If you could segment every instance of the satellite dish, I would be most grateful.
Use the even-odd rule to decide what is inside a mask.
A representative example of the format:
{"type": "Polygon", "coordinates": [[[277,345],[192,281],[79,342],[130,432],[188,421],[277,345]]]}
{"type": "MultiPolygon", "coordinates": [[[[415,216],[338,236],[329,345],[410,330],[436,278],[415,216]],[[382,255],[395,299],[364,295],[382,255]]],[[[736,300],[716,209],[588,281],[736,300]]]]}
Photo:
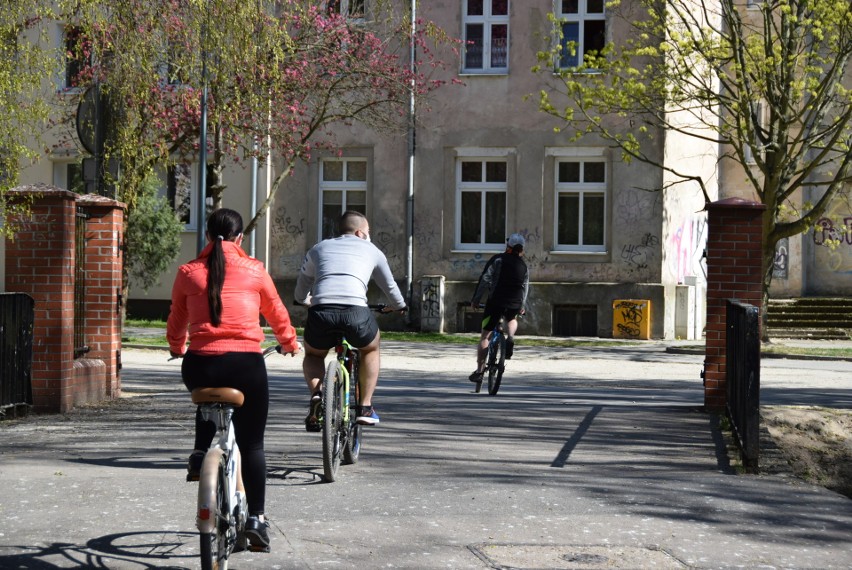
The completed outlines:
{"type": "Polygon", "coordinates": [[[79,140],[85,149],[93,155],[97,154],[97,128],[99,95],[97,86],[91,86],[84,93],[78,106],[76,116],[76,128],[79,140]]]}

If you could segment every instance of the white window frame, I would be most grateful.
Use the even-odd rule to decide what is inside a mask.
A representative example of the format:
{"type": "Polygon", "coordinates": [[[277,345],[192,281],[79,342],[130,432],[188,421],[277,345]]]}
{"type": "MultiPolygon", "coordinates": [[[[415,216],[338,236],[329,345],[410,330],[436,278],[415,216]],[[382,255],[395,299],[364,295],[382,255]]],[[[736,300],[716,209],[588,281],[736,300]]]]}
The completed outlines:
{"type": "Polygon", "coordinates": [[[483,0],[483,15],[468,15],[468,0],[464,0],[462,10],[462,35],[467,46],[467,28],[469,24],[479,24],[483,25],[482,68],[467,67],[467,47],[462,54],[462,74],[507,74],[509,70],[510,40],[510,28],[509,24],[511,11],[511,0],[507,0],[507,15],[491,15],[493,0],[483,0]],[[496,25],[506,25],[505,66],[492,66],[492,28],[496,25]]]}
{"type": "Polygon", "coordinates": [[[337,4],[338,11],[334,12],[344,15],[349,20],[355,22],[363,22],[366,17],[368,6],[368,0],[337,0],[334,2],[327,2],[326,7],[329,11],[334,10],[334,6],[330,6],[333,4],[337,4]],[[355,12],[360,4],[361,12],[355,12]]]}
{"type": "Polygon", "coordinates": [[[553,212],[553,251],[573,253],[607,253],[610,241],[608,221],[611,196],[610,184],[611,170],[611,165],[605,154],[605,149],[593,148],[577,148],[575,149],[564,149],[560,152],[551,153],[556,157],[553,168],[554,193],[553,212]],[[578,196],[579,211],[577,213],[579,244],[559,244],[559,197],[564,194],[574,194],[578,196]],[[603,240],[603,244],[583,244],[583,216],[584,198],[590,194],[601,194],[604,200],[601,219],[603,240]],[[559,165],[566,162],[599,163],[604,164],[604,182],[592,182],[564,183],[559,181],[559,165]]]}
{"type": "Polygon", "coordinates": [[[588,13],[588,4],[589,0],[577,0],[578,4],[578,12],[574,13],[562,12],[563,4],[562,0],[555,0],[554,10],[556,15],[560,33],[558,34],[560,51],[556,54],[555,65],[557,69],[570,69],[578,67],[582,65],[586,51],[586,40],[584,36],[585,22],[594,20],[595,21],[604,21],[604,34],[607,35],[606,15],[605,0],[600,0],[603,5],[603,12],[599,13],[588,13]],[[566,48],[567,39],[561,32],[564,24],[576,23],[578,27],[578,37],[575,56],[577,60],[576,65],[562,65],[562,53],[566,48]]]}
{"type": "Polygon", "coordinates": [[[56,91],[60,93],[78,93],[82,91],[82,87],[74,87],[70,85],[70,78],[67,73],[68,67],[67,51],[66,47],[67,35],[67,31],[77,27],[69,22],[56,22],[54,29],[54,38],[59,49],[57,50],[59,55],[58,60],[55,80],[56,86],[56,91]]]}
{"type": "Polygon", "coordinates": [[[514,149],[502,148],[479,148],[477,149],[460,149],[456,150],[455,175],[455,226],[454,233],[455,249],[459,251],[503,251],[505,247],[505,237],[507,236],[509,183],[511,176],[509,156],[514,149]],[[480,233],[481,237],[479,243],[462,243],[462,195],[466,192],[479,192],[482,196],[480,207],[480,233]],[[504,214],[504,222],[503,235],[499,242],[485,242],[486,206],[485,194],[499,192],[505,195],[506,210],[504,214]],[[468,161],[478,161],[482,162],[497,161],[506,163],[506,180],[501,182],[497,181],[485,181],[483,176],[483,182],[462,182],[462,163],[468,161]]]}
{"type": "MultiPolygon", "coordinates": [[[[188,222],[184,222],[183,231],[188,232],[196,232],[198,228],[198,210],[196,202],[199,195],[198,189],[199,185],[199,165],[196,161],[188,164],[172,164],[167,167],[157,167],[156,173],[160,181],[160,195],[168,200],[169,196],[169,169],[179,167],[188,169],[189,181],[188,195],[186,197],[189,216],[188,222]]],[[[206,204],[207,216],[212,212],[212,197],[206,197],[207,206],[206,204]]]]}
{"type": "Polygon", "coordinates": [[[74,191],[69,185],[68,168],[72,165],[77,165],[80,170],[81,181],[82,179],[82,165],[79,157],[75,157],[69,156],[67,160],[52,160],[52,173],[53,185],[70,191],[74,191]]]}
{"type": "Polygon", "coordinates": [[[348,209],[349,200],[347,195],[351,192],[363,192],[365,198],[363,206],[366,211],[369,200],[369,162],[366,157],[352,156],[353,157],[324,158],[319,161],[319,203],[317,225],[318,240],[323,240],[323,213],[325,205],[325,192],[332,191],[342,193],[341,213],[348,209]],[[342,181],[328,181],[324,180],[325,165],[332,162],[343,163],[342,181]],[[364,164],[365,172],[365,181],[351,181],[346,179],[349,165],[356,162],[364,164]]]}

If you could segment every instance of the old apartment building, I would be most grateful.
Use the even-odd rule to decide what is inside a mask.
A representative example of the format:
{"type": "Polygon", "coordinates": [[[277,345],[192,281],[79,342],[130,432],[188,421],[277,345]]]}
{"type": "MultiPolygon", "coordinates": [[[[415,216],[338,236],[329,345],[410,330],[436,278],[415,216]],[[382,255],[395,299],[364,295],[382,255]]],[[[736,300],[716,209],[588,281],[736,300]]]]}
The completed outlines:
{"type": "MultiPolygon", "coordinates": [[[[467,307],[479,274],[490,256],[503,250],[506,236],[517,231],[527,237],[526,257],[533,281],[522,334],[612,337],[615,302],[622,300],[645,301],[641,318],[649,320],[648,334],[655,338],[697,338],[702,334],[706,269],[702,260],[707,234],[704,198],[698,188],[671,182],[664,170],[637,162],[627,163],[602,140],[587,135],[576,143],[557,120],[539,112],[536,93],[553,85],[550,75],[531,73],[539,52],[552,46],[553,26],[547,15],[553,11],[566,39],[580,46],[576,56],[564,53],[553,62],[553,67],[572,67],[583,52],[631,33],[626,23],[607,14],[604,0],[438,0],[416,3],[418,17],[432,21],[467,45],[441,78],[462,82],[435,91],[409,132],[391,136],[353,127],[336,129],[340,152],[317,154],[291,176],[245,249],[266,263],[286,304],[291,304],[296,275],[306,250],[333,231],[333,220],[344,209],[360,209],[370,218],[373,241],[385,252],[400,286],[411,295],[409,322],[386,322],[386,326],[445,331],[475,330],[475,318],[467,307]]],[[[845,228],[846,246],[830,253],[819,248],[817,233],[789,240],[787,277],[777,280],[782,295],[821,293],[830,279],[840,279],[849,292],[852,232],[845,228]]],[[[723,170],[717,179],[718,147],[660,131],[649,153],[709,180],[712,199],[745,193],[736,172],[723,170]]],[[[179,264],[195,257],[197,236],[198,167],[194,166],[163,171],[163,192],[170,197],[186,224],[179,264]]],[[[280,163],[272,161],[227,169],[225,204],[248,217],[267,195],[280,163]]],[[[42,182],[73,190],[80,177],[80,149],[60,149],[22,173],[22,183],[42,182]]],[[[174,273],[170,271],[149,291],[131,290],[130,315],[165,316],[174,273]]],[[[62,25],[56,24],[56,42],[65,42],[62,25]]],[[[302,309],[291,307],[298,323],[302,309]]],[[[632,128],[629,121],[612,128],[632,128]]]]}

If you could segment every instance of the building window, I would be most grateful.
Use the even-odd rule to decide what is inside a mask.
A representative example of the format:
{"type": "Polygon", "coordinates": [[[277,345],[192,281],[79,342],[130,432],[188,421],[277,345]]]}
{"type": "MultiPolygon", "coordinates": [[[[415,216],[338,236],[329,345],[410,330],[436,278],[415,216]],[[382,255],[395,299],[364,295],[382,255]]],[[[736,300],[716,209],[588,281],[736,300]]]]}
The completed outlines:
{"type": "Polygon", "coordinates": [[[583,62],[585,55],[599,52],[604,48],[606,39],[605,0],[557,0],[557,14],[561,28],[560,53],[558,64],[560,68],[570,68],[579,67],[583,62]]]}
{"type": "Polygon", "coordinates": [[[82,195],[87,193],[84,183],[82,165],[80,162],[53,162],[53,184],[57,187],[82,195]]]}
{"type": "Polygon", "coordinates": [[[572,159],[556,160],[556,195],[555,200],[556,250],[567,251],[606,252],[607,186],[607,165],[602,159],[572,159]]]}
{"type": "Polygon", "coordinates": [[[462,249],[474,249],[491,248],[504,245],[506,237],[506,222],[508,179],[507,172],[507,160],[503,158],[478,159],[465,157],[458,160],[456,177],[457,183],[457,246],[462,249]]]}
{"type": "Polygon", "coordinates": [[[329,0],[327,4],[327,10],[329,14],[342,14],[351,19],[363,19],[365,16],[365,4],[366,0],[329,0]]]}
{"type": "Polygon", "coordinates": [[[81,74],[87,64],[87,55],[88,47],[83,34],[79,28],[70,26],[66,26],[63,33],[64,51],[64,76],[62,86],[65,89],[72,89],[79,88],[81,84],[81,74]]]}
{"type": "Polygon", "coordinates": [[[321,217],[320,222],[321,234],[320,239],[325,239],[339,235],[338,221],[343,212],[347,210],[354,210],[366,215],[367,191],[367,160],[362,158],[325,159],[320,162],[320,187],[321,217]]]}
{"type": "MultiPolygon", "coordinates": [[[[166,173],[166,196],[171,206],[175,211],[178,218],[185,226],[185,230],[192,231],[197,230],[197,209],[196,205],[198,182],[198,164],[175,164],[168,167],[166,173]]],[[[206,180],[207,184],[206,195],[206,216],[212,214],[211,172],[209,165],[206,180]]]]}
{"type": "Polygon", "coordinates": [[[508,54],[509,0],[466,0],[463,20],[465,45],[464,64],[464,72],[475,73],[508,73],[508,54]]]}

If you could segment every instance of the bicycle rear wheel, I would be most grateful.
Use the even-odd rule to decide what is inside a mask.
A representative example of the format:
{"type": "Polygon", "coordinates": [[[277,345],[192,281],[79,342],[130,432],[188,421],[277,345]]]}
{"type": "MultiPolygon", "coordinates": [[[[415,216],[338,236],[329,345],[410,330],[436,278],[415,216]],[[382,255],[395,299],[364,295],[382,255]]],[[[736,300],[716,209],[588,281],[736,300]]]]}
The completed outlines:
{"type": "Polygon", "coordinates": [[[505,344],[506,346],[505,336],[501,334],[495,343],[491,343],[494,349],[489,359],[488,374],[488,393],[491,395],[496,395],[499,389],[505,367],[505,344]]]}
{"type": "Polygon", "coordinates": [[[352,355],[353,362],[350,374],[350,399],[344,404],[349,406],[349,417],[345,442],[343,448],[343,464],[353,464],[357,463],[360,451],[362,432],[362,426],[356,422],[360,398],[359,373],[358,374],[359,360],[357,352],[352,355]]]}
{"type": "Polygon", "coordinates": [[[343,380],[338,361],[334,360],[328,365],[323,382],[323,463],[324,478],[326,482],[334,482],[336,478],[336,473],[341,461],[343,451],[342,446],[341,435],[344,431],[342,410],[343,398],[343,380]]]}
{"type": "MultiPolygon", "coordinates": [[[[200,532],[200,546],[201,566],[202,570],[227,570],[230,551],[232,547],[229,543],[228,530],[230,522],[230,514],[228,510],[228,482],[224,455],[218,454],[218,467],[211,467],[215,472],[215,481],[211,481],[209,477],[204,478],[204,467],[202,467],[202,481],[207,481],[211,484],[207,490],[203,489],[201,483],[199,489],[198,517],[204,516],[203,512],[206,507],[210,513],[206,515],[212,518],[212,527],[205,525],[205,529],[200,532]],[[215,493],[215,506],[211,509],[209,498],[211,493],[215,493]],[[203,498],[202,492],[207,498],[203,498]]],[[[217,460],[209,454],[204,463],[217,460]]]]}

